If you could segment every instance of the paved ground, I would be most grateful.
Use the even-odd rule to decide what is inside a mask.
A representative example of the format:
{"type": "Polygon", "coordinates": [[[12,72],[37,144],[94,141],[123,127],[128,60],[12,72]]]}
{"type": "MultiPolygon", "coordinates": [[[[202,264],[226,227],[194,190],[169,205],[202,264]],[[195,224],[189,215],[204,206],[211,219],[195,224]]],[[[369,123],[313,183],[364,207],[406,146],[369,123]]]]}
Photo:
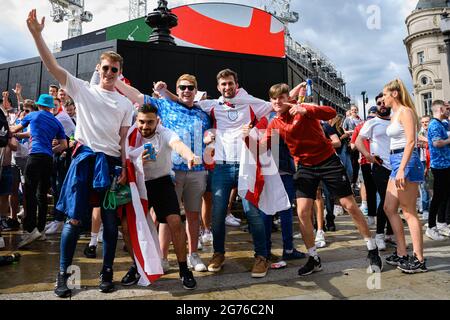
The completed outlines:
{"type": "MultiPolygon", "coordinates": [[[[177,275],[175,255],[171,252],[169,259],[173,268],[169,273],[148,288],[133,287],[129,288],[120,287],[120,280],[130,265],[131,260],[122,249],[124,241],[119,241],[115,266],[115,277],[117,291],[107,295],[99,293],[97,289],[99,271],[102,263],[99,259],[86,259],[82,252],[89,239],[81,239],[73,262],[81,268],[81,289],[75,291],[72,299],[133,299],[156,300],[164,299],[227,300],[234,299],[253,300],[286,299],[302,300],[333,299],[378,299],[382,300],[397,299],[450,299],[450,240],[443,242],[432,242],[425,238],[425,250],[430,272],[424,274],[406,275],[387,265],[381,275],[373,275],[366,272],[367,265],[365,244],[355,231],[348,216],[337,217],[338,232],[327,234],[328,247],[320,250],[324,271],[306,278],[299,278],[296,271],[306,261],[288,262],[288,268],[280,270],[271,270],[265,279],[252,279],[249,272],[253,263],[250,236],[238,228],[229,228],[227,239],[227,260],[223,271],[216,275],[209,273],[196,273],[199,288],[191,293],[183,289],[177,275]]],[[[26,299],[47,300],[56,299],[52,293],[58,262],[59,237],[55,236],[44,242],[36,242],[29,246],[28,250],[20,251],[23,256],[20,263],[0,268],[0,299],[26,299]]],[[[277,232],[273,234],[273,254],[281,255],[281,233],[277,232]]],[[[212,254],[212,249],[209,245],[200,253],[206,264],[212,254]]],[[[7,245],[18,244],[18,234],[10,234],[7,238],[7,245]]],[[[298,249],[304,251],[302,240],[295,240],[298,249]]],[[[390,249],[382,255],[390,254],[390,249]]]]}

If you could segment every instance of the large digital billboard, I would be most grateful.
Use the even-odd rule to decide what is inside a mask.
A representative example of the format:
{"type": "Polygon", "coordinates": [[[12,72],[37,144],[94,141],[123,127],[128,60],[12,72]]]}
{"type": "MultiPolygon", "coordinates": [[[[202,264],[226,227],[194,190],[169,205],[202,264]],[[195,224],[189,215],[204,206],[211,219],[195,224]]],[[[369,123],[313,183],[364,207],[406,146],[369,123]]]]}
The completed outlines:
{"type": "Polygon", "coordinates": [[[203,3],[180,6],[172,9],[172,12],[178,16],[178,26],[170,30],[178,45],[205,48],[215,50],[275,57],[285,57],[284,24],[269,13],[259,9],[242,5],[227,3],[203,3]]]}

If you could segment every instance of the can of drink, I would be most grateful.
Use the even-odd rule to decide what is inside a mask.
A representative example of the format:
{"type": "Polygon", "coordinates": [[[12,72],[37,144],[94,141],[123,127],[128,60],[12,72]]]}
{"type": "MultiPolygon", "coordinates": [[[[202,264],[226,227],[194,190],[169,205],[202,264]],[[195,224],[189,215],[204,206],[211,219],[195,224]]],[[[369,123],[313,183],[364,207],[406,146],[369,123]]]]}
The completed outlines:
{"type": "Polygon", "coordinates": [[[122,171],[122,167],[120,166],[115,166],[114,171],[114,175],[115,177],[119,177],[121,175],[122,171]]]}
{"type": "Polygon", "coordinates": [[[147,154],[149,155],[149,159],[152,160],[156,160],[156,154],[155,149],[152,144],[153,143],[147,143],[145,144],[144,145],[144,149],[147,150],[147,154]]]}
{"type": "Polygon", "coordinates": [[[286,267],[287,265],[288,264],[284,261],[278,261],[280,262],[272,263],[271,265],[271,269],[281,269],[286,267]]]}

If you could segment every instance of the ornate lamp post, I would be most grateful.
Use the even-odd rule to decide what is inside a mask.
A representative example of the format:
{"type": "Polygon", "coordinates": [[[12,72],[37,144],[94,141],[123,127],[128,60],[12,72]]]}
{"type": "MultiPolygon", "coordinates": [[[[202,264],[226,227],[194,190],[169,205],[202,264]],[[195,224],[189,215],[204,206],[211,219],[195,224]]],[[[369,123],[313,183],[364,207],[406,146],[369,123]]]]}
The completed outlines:
{"type": "Polygon", "coordinates": [[[153,31],[149,38],[148,42],[157,44],[161,44],[176,45],[174,39],[170,34],[170,29],[178,25],[178,20],[177,16],[168,9],[167,5],[167,1],[163,0],[158,0],[158,7],[148,14],[145,21],[153,30],[153,31]]]}

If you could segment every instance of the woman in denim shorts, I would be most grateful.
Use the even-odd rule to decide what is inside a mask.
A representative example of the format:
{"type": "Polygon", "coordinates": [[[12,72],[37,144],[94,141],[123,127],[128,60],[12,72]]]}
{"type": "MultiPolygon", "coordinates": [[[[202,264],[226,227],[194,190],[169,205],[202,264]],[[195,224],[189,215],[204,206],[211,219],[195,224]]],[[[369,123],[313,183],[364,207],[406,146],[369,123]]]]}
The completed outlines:
{"type": "Polygon", "coordinates": [[[386,132],[391,139],[391,154],[390,158],[392,170],[386,194],[384,208],[388,217],[397,240],[397,251],[390,256],[386,258],[386,263],[397,267],[404,272],[409,274],[427,271],[423,254],[423,242],[422,227],[417,212],[416,205],[419,184],[424,181],[424,170],[416,145],[419,120],[411,98],[402,81],[397,79],[386,85],[383,91],[384,104],[392,109],[391,123],[386,132]],[[403,224],[398,211],[400,205],[410,231],[413,244],[413,254],[410,258],[407,253],[403,224]]]}

